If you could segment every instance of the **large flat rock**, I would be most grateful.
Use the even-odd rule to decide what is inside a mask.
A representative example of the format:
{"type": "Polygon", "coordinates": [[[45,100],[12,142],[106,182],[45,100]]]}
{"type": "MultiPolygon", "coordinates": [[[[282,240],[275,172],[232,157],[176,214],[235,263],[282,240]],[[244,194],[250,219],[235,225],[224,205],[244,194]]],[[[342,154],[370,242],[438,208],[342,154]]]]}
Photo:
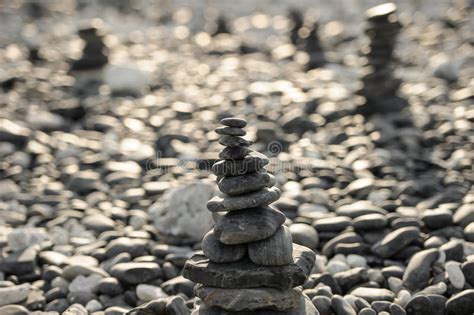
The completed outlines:
{"type": "Polygon", "coordinates": [[[196,254],[186,262],[183,272],[183,276],[194,282],[209,286],[224,288],[255,288],[265,286],[286,289],[292,288],[303,284],[311,271],[315,261],[315,255],[313,251],[305,247],[293,244],[293,263],[285,266],[262,266],[254,265],[247,257],[238,262],[223,264],[214,263],[209,261],[201,252],[196,254]]]}

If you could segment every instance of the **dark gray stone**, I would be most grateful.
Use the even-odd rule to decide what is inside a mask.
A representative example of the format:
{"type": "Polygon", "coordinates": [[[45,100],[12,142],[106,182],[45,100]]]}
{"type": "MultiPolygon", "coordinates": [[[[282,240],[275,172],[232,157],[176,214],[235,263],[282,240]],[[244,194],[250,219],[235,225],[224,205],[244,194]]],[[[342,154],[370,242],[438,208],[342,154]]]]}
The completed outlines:
{"type": "Polygon", "coordinates": [[[127,263],[120,263],[112,267],[110,272],[112,276],[116,278],[121,282],[128,284],[139,284],[158,279],[162,277],[162,272],[161,268],[157,263],[147,262],[129,262],[127,263]]]}
{"type": "Polygon", "coordinates": [[[342,296],[338,295],[334,295],[331,300],[331,305],[336,315],[357,315],[357,313],[351,306],[348,302],[344,300],[342,296]]]}
{"type": "Polygon", "coordinates": [[[215,307],[236,312],[258,310],[274,310],[281,311],[293,309],[297,307],[300,301],[301,293],[301,289],[280,289],[267,287],[230,289],[204,286],[198,285],[195,290],[196,295],[208,306],[215,307]]]}
{"type": "Polygon", "coordinates": [[[241,147],[243,146],[239,147],[227,147],[222,150],[219,154],[219,158],[221,159],[232,160],[238,160],[242,159],[251,152],[253,151],[247,147],[241,147]]]}
{"type": "Polygon", "coordinates": [[[406,268],[403,276],[403,280],[404,286],[413,291],[417,291],[426,287],[430,278],[431,268],[432,264],[439,258],[439,251],[436,249],[427,249],[429,250],[424,250],[413,255],[408,264],[406,268]]]}
{"type": "Polygon", "coordinates": [[[267,157],[261,154],[252,152],[241,160],[225,160],[219,161],[213,164],[212,168],[212,172],[217,176],[234,176],[243,175],[247,174],[261,171],[266,164],[270,163],[267,157]]]}
{"type": "Polygon", "coordinates": [[[228,135],[225,135],[220,137],[219,142],[220,144],[225,146],[228,147],[236,147],[243,146],[247,147],[251,145],[253,143],[252,142],[240,137],[228,135]]]}
{"type": "Polygon", "coordinates": [[[240,128],[233,127],[229,127],[225,126],[227,127],[219,127],[215,129],[215,132],[222,135],[239,136],[244,136],[246,135],[246,131],[240,128]]]}
{"type": "Polygon", "coordinates": [[[209,200],[207,204],[208,211],[215,212],[232,211],[251,208],[262,206],[266,206],[279,198],[281,192],[278,188],[274,187],[270,188],[265,187],[261,189],[261,190],[243,195],[235,196],[228,196],[226,195],[216,196],[209,200]]]}
{"type": "Polygon", "coordinates": [[[364,215],[356,218],[353,220],[352,225],[356,231],[372,230],[383,229],[387,225],[387,221],[386,216],[379,214],[367,214],[369,215],[364,215]]]}
{"type": "Polygon", "coordinates": [[[297,245],[293,245],[293,263],[285,266],[258,266],[253,264],[247,257],[237,262],[226,264],[218,264],[210,262],[202,253],[195,254],[186,264],[183,271],[183,276],[196,283],[200,283],[207,286],[226,288],[253,288],[265,286],[287,289],[303,284],[311,271],[315,260],[315,256],[314,252],[304,247],[297,245]]]}
{"type": "Polygon", "coordinates": [[[474,289],[468,289],[470,290],[465,290],[449,298],[446,304],[446,310],[448,315],[470,314],[474,313],[474,289]]]}
{"type": "Polygon", "coordinates": [[[391,232],[388,234],[381,240],[372,246],[372,252],[377,255],[384,258],[388,258],[394,255],[401,250],[407,246],[412,242],[418,238],[420,232],[418,228],[414,227],[404,227],[391,232]]]}
{"type": "Polygon", "coordinates": [[[411,298],[405,307],[406,313],[409,315],[419,315],[432,314],[434,311],[433,305],[427,297],[422,295],[421,295],[411,298]]]}
{"type": "Polygon", "coordinates": [[[318,311],[320,315],[330,315],[332,314],[331,305],[331,300],[329,297],[325,296],[316,296],[311,300],[318,311]]]}
{"type": "Polygon", "coordinates": [[[281,226],[274,235],[266,239],[248,244],[248,254],[251,261],[257,265],[268,266],[280,266],[289,264],[293,262],[293,256],[292,258],[293,248],[292,237],[288,228],[284,226],[281,226]]]}
{"type": "Polygon", "coordinates": [[[228,117],[230,118],[225,118],[220,120],[220,123],[223,125],[230,127],[243,128],[247,125],[247,121],[244,119],[233,117],[228,117]]]}
{"type": "Polygon", "coordinates": [[[243,258],[246,252],[246,245],[227,245],[220,242],[215,236],[213,230],[210,230],[204,237],[202,241],[202,249],[207,258],[211,261],[217,263],[225,263],[234,262],[239,260],[243,258]]]}
{"type": "Polygon", "coordinates": [[[275,234],[278,228],[284,223],[285,219],[284,214],[277,210],[267,207],[261,207],[257,208],[252,208],[244,210],[238,210],[227,213],[223,217],[215,226],[214,231],[215,236],[224,244],[232,245],[253,242],[265,239],[275,234]]]}
{"type": "Polygon", "coordinates": [[[474,286],[474,261],[468,261],[462,264],[462,271],[464,275],[467,282],[472,286],[474,286]]]}
{"type": "Polygon", "coordinates": [[[275,183],[275,177],[272,175],[265,172],[260,173],[253,173],[240,176],[224,177],[218,181],[218,187],[223,193],[231,196],[247,194],[248,193],[255,192],[265,187],[272,187],[275,183]]]}

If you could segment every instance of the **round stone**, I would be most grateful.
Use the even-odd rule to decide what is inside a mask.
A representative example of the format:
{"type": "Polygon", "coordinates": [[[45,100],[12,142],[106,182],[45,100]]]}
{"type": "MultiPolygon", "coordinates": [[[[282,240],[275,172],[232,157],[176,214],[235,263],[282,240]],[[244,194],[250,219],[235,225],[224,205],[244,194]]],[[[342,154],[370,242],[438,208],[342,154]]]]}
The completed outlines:
{"type": "Polygon", "coordinates": [[[290,230],[294,243],[305,246],[314,250],[318,247],[319,243],[319,236],[316,230],[311,226],[307,224],[301,223],[295,223],[290,226],[290,230]]]}
{"type": "Polygon", "coordinates": [[[372,230],[383,229],[387,224],[387,220],[385,216],[380,214],[368,214],[355,218],[352,223],[353,226],[356,231],[372,230]]]}
{"type": "Polygon", "coordinates": [[[267,207],[261,207],[242,210],[238,210],[227,213],[215,226],[214,231],[215,236],[223,243],[229,245],[240,244],[258,241],[268,238],[276,233],[277,229],[284,223],[285,219],[284,214],[277,210],[267,207]]]}
{"type": "Polygon", "coordinates": [[[248,252],[250,260],[257,265],[268,266],[278,266],[290,264],[293,260],[292,254],[293,252],[293,248],[292,237],[288,228],[284,226],[281,226],[274,235],[266,239],[248,244],[248,252]]]}
{"type": "Polygon", "coordinates": [[[275,201],[279,198],[281,193],[279,189],[275,187],[271,188],[265,187],[258,191],[243,195],[235,196],[221,195],[223,196],[216,196],[207,202],[207,207],[209,211],[213,212],[232,211],[257,207],[267,205],[275,201]]]}
{"type": "Polygon", "coordinates": [[[224,244],[217,239],[214,234],[214,230],[210,230],[204,237],[202,241],[202,249],[207,258],[211,261],[217,263],[225,263],[234,262],[239,260],[243,258],[246,252],[246,245],[228,245],[224,244]]]}
{"type": "Polygon", "coordinates": [[[114,265],[111,269],[111,275],[116,278],[121,282],[128,284],[138,284],[143,283],[157,279],[161,278],[162,274],[161,267],[157,263],[149,262],[130,262],[126,263],[121,263],[114,265]]]}
{"type": "Polygon", "coordinates": [[[470,314],[474,313],[474,289],[469,289],[452,296],[446,303],[446,310],[448,315],[470,314]]]}
{"type": "Polygon", "coordinates": [[[228,117],[230,118],[225,118],[220,121],[221,124],[230,127],[243,128],[247,125],[247,121],[243,119],[234,117],[228,117]]]}

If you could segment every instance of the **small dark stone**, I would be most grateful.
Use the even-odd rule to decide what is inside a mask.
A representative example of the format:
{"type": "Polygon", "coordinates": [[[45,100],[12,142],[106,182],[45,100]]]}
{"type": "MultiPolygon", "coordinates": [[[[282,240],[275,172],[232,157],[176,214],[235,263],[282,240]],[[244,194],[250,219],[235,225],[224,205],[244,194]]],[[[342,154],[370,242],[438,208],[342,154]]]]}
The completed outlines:
{"type": "Polygon", "coordinates": [[[202,249],[207,258],[211,261],[217,263],[225,263],[234,262],[239,260],[243,258],[246,252],[246,245],[227,245],[220,242],[215,236],[213,230],[210,230],[204,237],[202,241],[202,249]]]}
{"type": "Polygon", "coordinates": [[[268,164],[269,162],[268,158],[264,155],[260,154],[251,153],[241,160],[225,160],[219,161],[213,164],[212,168],[212,172],[217,176],[235,176],[258,172],[262,170],[264,166],[268,164]]]}
{"type": "Polygon", "coordinates": [[[215,132],[222,135],[239,136],[244,136],[246,135],[246,131],[240,128],[232,127],[219,127],[215,129],[215,132]]]}
{"type": "Polygon", "coordinates": [[[331,300],[331,304],[332,308],[335,312],[338,315],[357,315],[357,313],[346,300],[344,300],[342,296],[338,295],[334,295],[331,300]]]}
{"type": "Polygon", "coordinates": [[[251,145],[253,143],[252,142],[240,137],[227,135],[225,135],[220,137],[219,142],[220,144],[225,146],[228,147],[238,147],[242,146],[247,147],[251,145]]]}
{"type": "Polygon", "coordinates": [[[247,125],[247,121],[241,118],[229,117],[230,118],[225,118],[220,121],[221,124],[230,127],[243,128],[247,125]]]}

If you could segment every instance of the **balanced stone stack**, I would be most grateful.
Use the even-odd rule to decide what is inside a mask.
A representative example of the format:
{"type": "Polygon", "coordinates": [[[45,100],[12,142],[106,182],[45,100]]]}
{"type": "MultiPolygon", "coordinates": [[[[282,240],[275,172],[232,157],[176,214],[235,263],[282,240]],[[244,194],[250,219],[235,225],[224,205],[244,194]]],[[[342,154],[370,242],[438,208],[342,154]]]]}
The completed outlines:
{"type": "Polygon", "coordinates": [[[81,39],[85,42],[85,46],[83,50],[83,54],[81,58],[73,62],[71,66],[71,71],[82,70],[89,70],[100,69],[108,63],[108,58],[107,53],[106,46],[103,41],[102,37],[98,28],[94,26],[90,26],[79,30],[78,34],[81,39]]]}
{"type": "Polygon", "coordinates": [[[362,113],[367,114],[398,111],[406,106],[406,101],[396,95],[401,82],[401,80],[394,77],[392,68],[393,54],[397,37],[401,28],[396,15],[396,6],[392,3],[386,3],[370,8],[367,12],[367,25],[365,32],[370,40],[369,45],[363,49],[367,62],[364,69],[363,87],[358,93],[366,98],[366,103],[361,107],[362,113]]]}
{"type": "Polygon", "coordinates": [[[280,190],[274,186],[276,180],[263,168],[269,161],[266,156],[249,149],[250,142],[242,137],[247,133],[243,129],[247,124],[246,120],[235,118],[226,118],[220,121],[225,126],[215,129],[221,135],[219,143],[227,147],[219,153],[220,160],[213,165],[212,170],[217,177],[218,186],[223,194],[209,200],[207,207],[212,212],[226,212],[202,240],[202,251],[194,255],[184,266],[183,276],[199,284],[195,287],[195,293],[203,303],[192,314],[231,314],[235,312],[242,314],[252,313],[269,314],[317,314],[316,309],[308,298],[302,294],[300,286],[305,282],[311,271],[315,260],[315,254],[310,249],[292,243],[292,237],[288,228],[284,225],[285,215],[269,205],[280,197],[280,190]]]}

